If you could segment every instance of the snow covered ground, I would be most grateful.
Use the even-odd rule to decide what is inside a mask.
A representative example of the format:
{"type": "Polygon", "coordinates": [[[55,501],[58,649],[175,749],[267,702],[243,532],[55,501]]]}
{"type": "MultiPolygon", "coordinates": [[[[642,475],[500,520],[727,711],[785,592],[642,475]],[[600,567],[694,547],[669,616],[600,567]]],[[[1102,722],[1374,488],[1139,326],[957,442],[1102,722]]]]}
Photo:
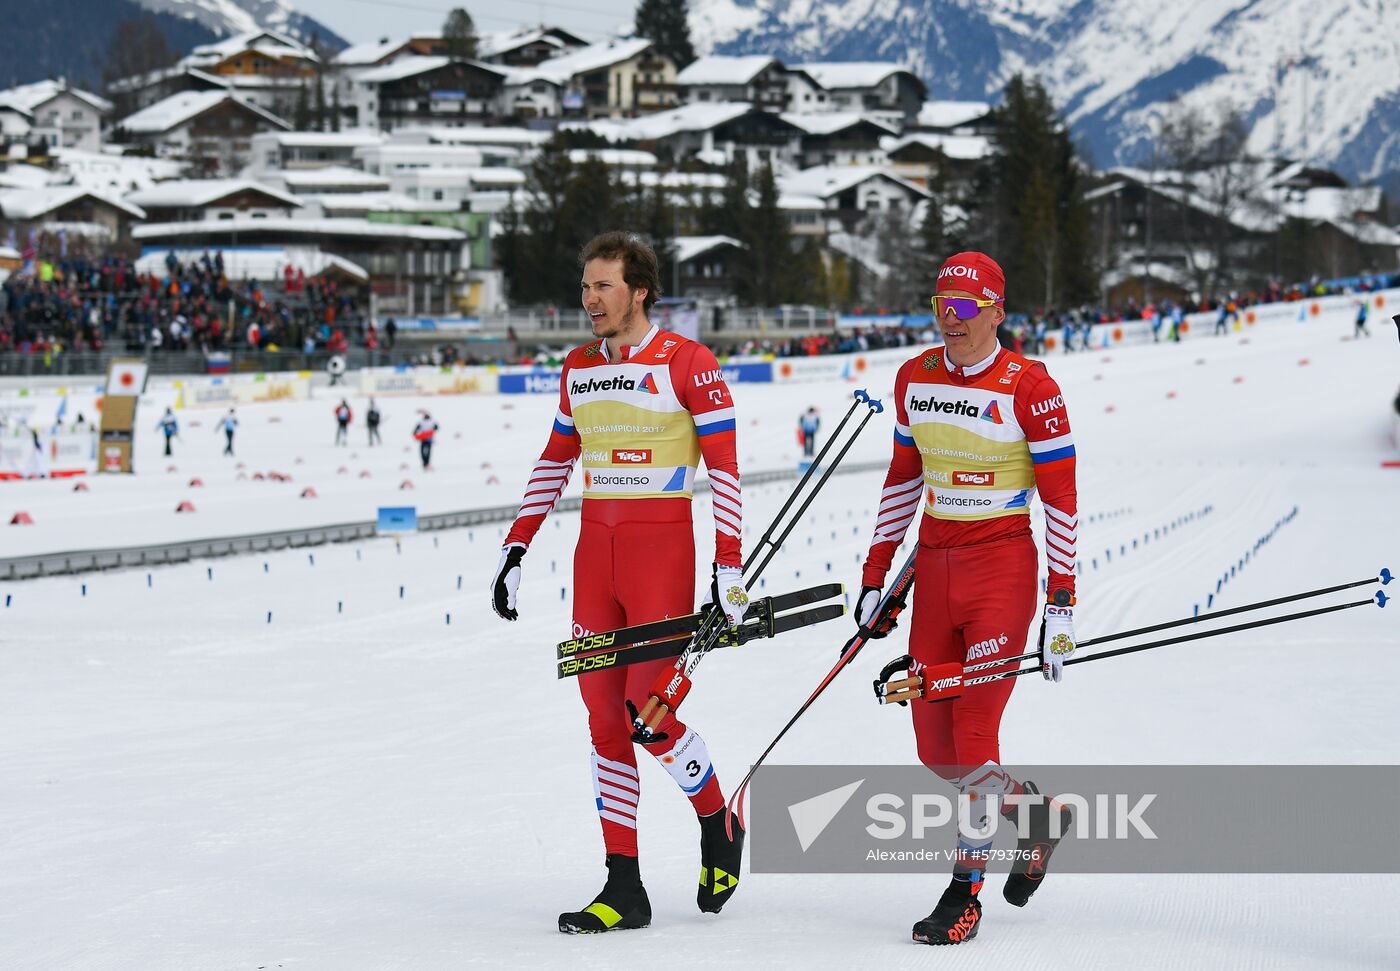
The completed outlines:
{"type": "MultiPolygon", "coordinates": [[[[556,515],[526,557],[519,624],[496,621],[484,595],[503,528],[489,527],[132,571],[0,584],[0,780],[0,966],[55,969],[642,967],[659,962],[729,966],[1186,967],[1400,967],[1399,876],[1053,876],[1024,911],[1003,903],[993,877],[978,940],[936,952],[908,944],[909,926],[933,906],[943,877],[752,875],[717,919],[694,909],[699,830],[667,775],[643,758],[642,868],[656,915],[651,930],[586,939],[558,935],[554,917],[593,898],[602,876],[584,711],[572,681],[554,681],[551,645],[567,634],[575,514],[556,515]]],[[[1190,613],[1260,538],[1298,510],[1213,600],[1218,608],[1400,568],[1400,481],[1388,410],[1400,378],[1400,350],[1378,320],[1372,340],[1352,342],[1347,312],[1304,325],[1271,325],[1217,339],[1053,357],[1074,424],[1080,466],[1081,638],[1190,613]],[[1195,520],[1145,543],[1143,537],[1194,511],[1195,520]]],[[[351,449],[332,446],[334,398],[323,388],[313,402],[242,407],[237,459],[223,459],[212,412],[183,412],[184,437],[170,463],[158,453],[155,400],[142,407],[136,477],[93,477],[85,494],[68,481],[0,483],[0,517],[30,511],[34,527],[0,527],[0,556],[372,518],[377,504],[437,511],[514,503],[548,430],[550,397],[385,399],[384,447],[364,448],[360,398],[351,449]],[[419,405],[443,424],[434,472],[420,472],[408,433],[419,405]],[[238,480],[240,471],[281,471],[291,482],[238,480]]],[[[1396,763],[1400,758],[1400,616],[1369,608],[1072,669],[1060,686],[1023,678],[1002,724],[1007,763],[1396,763]]],[[[850,626],[840,621],[706,660],[686,707],[729,787],[829,668],[850,626]]],[[[869,678],[900,647],[898,635],[862,656],[786,739],[775,762],[912,762],[907,715],[870,703],[869,678]]],[[[767,574],[766,592],[829,578],[856,584],[882,475],[836,476],[767,574]]],[[[737,387],[743,469],[785,467],[797,461],[796,414],[815,403],[831,427],[847,405],[851,384],[737,387]]],[[[752,543],[789,485],[746,489],[752,543]]],[[[875,419],[851,459],[887,457],[891,417],[875,419]]],[[[695,510],[702,551],[711,535],[707,500],[695,510]]],[[[869,375],[872,394],[890,391],[892,368],[869,375]]]]}

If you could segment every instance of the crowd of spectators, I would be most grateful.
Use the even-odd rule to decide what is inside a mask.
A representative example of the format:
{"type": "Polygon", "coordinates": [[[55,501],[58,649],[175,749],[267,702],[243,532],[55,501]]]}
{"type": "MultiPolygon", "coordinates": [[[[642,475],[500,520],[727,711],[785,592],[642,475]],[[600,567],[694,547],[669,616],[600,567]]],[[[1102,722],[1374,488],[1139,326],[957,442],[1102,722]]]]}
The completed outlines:
{"type": "Polygon", "coordinates": [[[11,275],[0,287],[0,352],[56,354],[60,352],[117,349],[138,353],[167,351],[248,349],[345,350],[352,342],[372,348],[380,346],[380,337],[363,312],[355,288],[341,288],[334,279],[310,279],[289,267],[277,284],[247,280],[235,282],[226,274],[222,253],[206,254],[184,264],[169,254],[162,273],[137,271],[133,262],[123,257],[39,259],[31,273],[11,275]]]}

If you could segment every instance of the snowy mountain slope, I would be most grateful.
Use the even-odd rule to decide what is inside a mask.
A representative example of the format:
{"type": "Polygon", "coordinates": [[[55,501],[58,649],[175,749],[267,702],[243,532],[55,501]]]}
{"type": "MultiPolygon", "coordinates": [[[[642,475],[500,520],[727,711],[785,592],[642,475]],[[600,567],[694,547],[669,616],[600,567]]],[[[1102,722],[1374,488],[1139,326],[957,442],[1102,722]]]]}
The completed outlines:
{"type": "Polygon", "coordinates": [[[305,42],[315,34],[334,51],[344,48],[348,43],[324,25],[298,11],[286,0],[137,0],[139,5],[154,12],[165,13],[197,21],[212,30],[227,35],[256,31],[262,29],[275,31],[305,42]]]}
{"type": "Polygon", "coordinates": [[[1366,0],[1231,0],[1163,6],[1143,0],[996,0],[987,4],[958,0],[694,0],[691,21],[698,47],[730,53],[773,52],[784,59],[891,60],[906,64],[926,81],[932,98],[993,98],[1014,71],[1039,74],[1100,165],[1141,161],[1148,149],[1144,135],[1174,98],[1208,113],[1227,100],[1239,107],[1252,127],[1249,150],[1309,159],[1360,179],[1375,179],[1400,168],[1400,7],[1366,0]]]}

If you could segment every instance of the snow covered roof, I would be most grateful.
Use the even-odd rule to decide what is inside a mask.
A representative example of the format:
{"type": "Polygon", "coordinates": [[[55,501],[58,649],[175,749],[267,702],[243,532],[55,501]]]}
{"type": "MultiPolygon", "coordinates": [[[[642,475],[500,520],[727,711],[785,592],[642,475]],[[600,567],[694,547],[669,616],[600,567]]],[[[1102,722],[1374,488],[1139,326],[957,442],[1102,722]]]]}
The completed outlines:
{"type": "Polygon", "coordinates": [[[92,93],[69,85],[65,82],[50,80],[45,80],[13,87],[0,92],[0,101],[5,101],[31,114],[41,105],[59,95],[67,93],[85,102],[104,115],[113,111],[112,103],[92,93]]]}
{"type": "Polygon", "coordinates": [[[459,230],[445,227],[409,225],[373,222],[363,219],[311,219],[280,217],[258,218],[239,216],[235,218],[181,222],[154,223],[135,227],[131,233],[135,239],[159,240],[191,235],[223,235],[237,233],[279,233],[289,236],[368,238],[399,238],[426,241],[460,242],[466,239],[466,234],[459,230]]]}
{"type": "Polygon", "coordinates": [[[575,128],[589,128],[612,140],[652,140],[666,138],[686,131],[697,132],[706,131],[760,109],[747,102],[695,102],[664,111],[622,121],[601,120],[568,126],[575,128]]]}
{"type": "Polygon", "coordinates": [[[898,129],[889,123],[878,118],[855,112],[839,112],[807,113],[783,112],[779,117],[811,135],[829,135],[855,126],[864,122],[875,126],[892,136],[898,134],[898,129]]]}
{"type": "Polygon", "coordinates": [[[761,55],[743,56],[711,55],[697,59],[678,74],[676,80],[677,85],[743,85],[749,83],[766,68],[775,63],[779,63],[775,57],[761,55]]]}
{"type": "Polygon", "coordinates": [[[33,220],[88,196],[138,219],[144,219],[146,215],[142,209],[106,193],[78,186],[45,186],[25,189],[13,189],[0,191],[0,212],[9,220],[33,220]]]}
{"type": "Polygon", "coordinates": [[[514,30],[483,34],[478,37],[477,55],[483,59],[498,56],[534,43],[542,43],[563,51],[570,46],[580,46],[586,44],[582,39],[571,33],[560,28],[550,27],[522,27],[514,30]]]}
{"type": "Polygon", "coordinates": [[[533,147],[545,144],[552,136],[552,132],[514,127],[463,126],[459,127],[406,127],[394,131],[395,142],[402,144],[416,142],[425,143],[515,147],[533,147]]]}
{"type": "Polygon", "coordinates": [[[288,36],[265,30],[259,30],[237,34],[215,42],[194,47],[183,63],[213,63],[246,50],[255,48],[263,52],[277,56],[295,57],[318,60],[313,50],[288,36]]]}
{"type": "Polygon", "coordinates": [[[793,65],[792,70],[805,72],[824,89],[828,90],[876,87],[892,74],[901,73],[913,75],[909,69],[894,63],[872,62],[825,62],[793,65]]]}
{"type": "Polygon", "coordinates": [[[977,101],[925,101],[916,120],[917,125],[930,128],[947,129],[967,124],[987,114],[992,109],[989,103],[977,101]]]}
{"type": "Polygon", "coordinates": [[[430,212],[454,212],[459,210],[459,203],[452,200],[430,200],[415,198],[401,193],[387,192],[353,192],[349,193],[329,193],[311,197],[311,201],[317,203],[328,213],[409,212],[419,213],[430,212]]]}
{"type": "Polygon", "coordinates": [[[202,180],[175,180],[157,183],[151,187],[128,194],[125,199],[132,204],[146,208],[195,207],[208,205],[228,196],[243,191],[252,191],[262,193],[275,199],[289,207],[299,207],[303,204],[295,197],[283,191],[249,179],[206,179],[202,180]]]}
{"type": "Polygon", "coordinates": [[[284,129],[291,129],[290,123],[248,101],[225,90],[183,92],[173,95],[132,114],[119,122],[117,126],[133,133],[160,133],[167,132],[226,102],[232,102],[260,116],[269,123],[284,129]]]}
{"type": "Polygon", "coordinates": [[[537,66],[537,70],[545,76],[554,78],[562,83],[579,74],[589,73],[631,59],[652,46],[652,42],[644,38],[628,38],[611,40],[589,46],[555,58],[548,59],[537,66]]]}
{"type": "Polygon", "coordinates": [[[321,252],[317,247],[288,247],[178,248],[146,248],[135,264],[136,273],[163,276],[167,273],[166,255],[172,252],[180,263],[187,265],[196,263],[207,253],[212,260],[215,253],[222,253],[225,272],[230,279],[276,280],[282,277],[286,266],[303,271],[307,277],[313,277],[331,269],[337,269],[357,279],[367,280],[369,276],[366,270],[357,264],[342,257],[321,252]]]}
{"type": "Polygon", "coordinates": [[[940,151],[950,159],[969,161],[985,158],[991,151],[991,143],[987,137],[979,135],[949,135],[933,133],[921,133],[915,132],[891,141],[883,146],[888,154],[893,154],[910,145],[917,144],[935,151],[940,151]]]}
{"type": "Polygon", "coordinates": [[[318,148],[352,148],[384,144],[385,137],[375,132],[369,131],[329,132],[299,131],[284,131],[265,134],[261,137],[272,139],[279,147],[318,148]]]}
{"type": "Polygon", "coordinates": [[[824,210],[826,206],[825,201],[820,196],[781,191],[778,197],[777,204],[780,209],[787,211],[813,211],[824,210]]]}
{"type": "Polygon", "coordinates": [[[51,173],[47,170],[34,165],[19,163],[14,163],[0,173],[0,187],[11,188],[37,188],[45,186],[49,183],[51,173]]]}
{"type": "Polygon", "coordinates": [[[714,235],[710,236],[679,236],[674,238],[674,252],[676,261],[682,263],[722,246],[731,246],[742,249],[743,245],[739,240],[723,235],[714,235]]]}
{"type": "Polygon", "coordinates": [[[341,51],[332,58],[333,63],[343,67],[375,65],[407,44],[409,40],[401,39],[380,38],[374,41],[353,44],[341,51]]]}
{"type": "Polygon", "coordinates": [[[387,188],[389,184],[388,178],[372,174],[345,166],[327,166],[314,169],[283,170],[267,173],[265,177],[279,179],[290,188],[301,189],[311,189],[334,186],[365,188],[387,188]]]}
{"type": "Polygon", "coordinates": [[[356,82],[372,84],[380,84],[399,80],[442,68],[451,62],[451,58],[444,56],[434,56],[413,55],[400,58],[390,63],[358,73],[353,77],[356,82]]]}
{"type": "Polygon", "coordinates": [[[0,95],[0,111],[11,111],[25,116],[31,118],[33,114],[31,110],[13,102],[6,100],[2,93],[0,95]]]}
{"type": "Polygon", "coordinates": [[[898,176],[888,169],[877,166],[855,165],[830,165],[810,168],[779,176],[780,190],[785,194],[808,195],[826,199],[872,179],[882,178],[899,184],[918,196],[926,197],[930,194],[922,187],[898,176]]]}
{"type": "Polygon", "coordinates": [[[0,259],[13,260],[18,260],[22,258],[21,252],[14,248],[0,243],[0,259]]]}
{"type": "Polygon", "coordinates": [[[653,153],[637,150],[615,149],[574,149],[569,151],[569,158],[572,163],[579,164],[591,160],[597,160],[610,167],[654,167],[659,160],[653,153]]]}

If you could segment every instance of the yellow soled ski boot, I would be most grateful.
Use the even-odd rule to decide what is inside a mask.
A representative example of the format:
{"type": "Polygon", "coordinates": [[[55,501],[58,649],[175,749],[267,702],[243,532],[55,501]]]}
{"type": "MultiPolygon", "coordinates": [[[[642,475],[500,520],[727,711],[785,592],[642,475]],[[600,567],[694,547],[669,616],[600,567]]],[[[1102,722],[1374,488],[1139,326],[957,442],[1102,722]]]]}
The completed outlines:
{"type": "Polygon", "coordinates": [[[605,860],[609,873],[603,888],[591,904],[580,912],[564,913],[559,916],[559,929],[562,933],[577,934],[589,934],[617,930],[644,928],[650,924],[651,914],[650,903],[640,877],[638,858],[611,853],[605,860]]]}
{"type": "Polygon", "coordinates": [[[697,899],[698,908],[705,913],[718,913],[737,889],[745,832],[736,815],[725,808],[699,818],[701,829],[701,869],[697,899]],[[732,840],[726,830],[726,816],[731,820],[732,840]]]}

